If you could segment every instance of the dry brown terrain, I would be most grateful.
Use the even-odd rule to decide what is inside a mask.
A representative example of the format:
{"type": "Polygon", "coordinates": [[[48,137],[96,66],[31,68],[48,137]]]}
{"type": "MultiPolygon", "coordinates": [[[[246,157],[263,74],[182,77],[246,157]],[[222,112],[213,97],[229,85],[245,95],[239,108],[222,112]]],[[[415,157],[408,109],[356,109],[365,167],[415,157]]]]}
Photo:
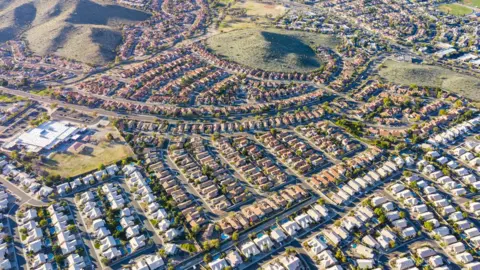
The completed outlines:
{"type": "Polygon", "coordinates": [[[52,53],[84,62],[94,64],[104,64],[114,59],[116,47],[122,42],[121,25],[133,23],[147,19],[151,14],[119,6],[110,1],[86,0],[53,0],[45,1],[23,0],[0,0],[0,43],[20,35],[24,36],[31,50],[42,55],[52,53]]]}

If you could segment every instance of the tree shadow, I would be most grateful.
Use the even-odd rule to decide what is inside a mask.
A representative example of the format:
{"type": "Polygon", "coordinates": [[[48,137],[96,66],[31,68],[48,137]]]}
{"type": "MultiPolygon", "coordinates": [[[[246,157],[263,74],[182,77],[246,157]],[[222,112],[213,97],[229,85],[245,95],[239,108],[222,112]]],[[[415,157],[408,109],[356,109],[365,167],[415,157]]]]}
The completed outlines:
{"type": "Polygon", "coordinates": [[[82,150],[79,154],[87,156],[93,157],[94,148],[89,146],[84,146],[82,150]]]}

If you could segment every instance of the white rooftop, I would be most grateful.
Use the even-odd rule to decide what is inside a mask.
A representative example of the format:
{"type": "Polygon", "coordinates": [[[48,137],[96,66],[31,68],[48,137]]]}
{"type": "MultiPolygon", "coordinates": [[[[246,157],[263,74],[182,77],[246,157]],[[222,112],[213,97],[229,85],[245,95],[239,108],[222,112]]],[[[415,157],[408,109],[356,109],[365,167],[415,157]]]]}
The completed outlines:
{"type": "Polygon", "coordinates": [[[53,121],[49,121],[44,123],[37,127],[25,132],[18,137],[13,143],[14,144],[25,147],[27,151],[32,152],[38,152],[44,149],[50,149],[54,147],[59,143],[69,138],[77,132],[78,128],[66,122],[53,121]]]}

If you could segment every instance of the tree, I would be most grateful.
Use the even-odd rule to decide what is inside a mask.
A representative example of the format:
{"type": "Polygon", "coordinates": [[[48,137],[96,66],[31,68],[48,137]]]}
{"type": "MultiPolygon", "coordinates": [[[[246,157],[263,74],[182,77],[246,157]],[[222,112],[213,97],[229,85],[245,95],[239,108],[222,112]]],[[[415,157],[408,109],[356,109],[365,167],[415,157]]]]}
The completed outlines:
{"type": "Polygon", "coordinates": [[[166,255],[166,251],[164,249],[160,249],[158,252],[158,255],[162,257],[165,257],[166,255]]]}
{"type": "Polygon", "coordinates": [[[378,222],[379,220],[380,224],[382,224],[386,222],[386,217],[383,213],[382,215],[378,217],[378,222]]]}
{"type": "Polygon", "coordinates": [[[64,259],[65,258],[61,255],[55,255],[54,258],[55,262],[59,265],[62,264],[62,263],[64,259]]]}
{"type": "Polygon", "coordinates": [[[71,224],[67,226],[67,228],[70,232],[74,233],[76,230],[76,226],[72,224],[71,224]]]}
{"type": "Polygon", "coordinates": [[[40,227],[44,227],[48,225],[47,221],[44,219],[42,219],[39,223],[40,227]]]}
{"type": "Polygon", "coordinates": [[[427,231],[429,232],[433,231],[434,227],[434,226],[433,222],[429,221],[425,221],[427,222],[424,222],[424,226],[427,231]]]}
{"type": "Polygon", "coordinates": [[[210,246],[216,249],[218,249],[220,246],[220,241],[218,239],[214,239],[210,241],[210,246]]]}
{"type": "Polygon", "coordinates": [[[190,254],[197,252],[195,245],[191,243],[184,243],[180,245],[181,249],[190,254]]]}
{"type": "Polygon", "coordinates": [[[3,240],[8,243],[9,243],[14,239],[10,236],[6,235],[7,236],[4,236],[3,240]]]}
{"type": "Polygon", "coordinates": [[[381,216],[383,214],[383,210],[380,208],[375,208],[374,212],[377,216],[381,216]]]}
{"type": "Polygon", "coordinates": [[[112,141],[114,138],[112,134],[111,133],[107,133],[106,137],[107,141],[112,141]]]}
{"type": "Polygon", "coordinates": [[[205,254],[203,259],[205,263],[209,263],[211,262],[213,258],[212,257],[208,252],[207,254],[205,254]]]}
{"type": "Polygon", "coordinates": [[[464,106],[463,105],[463,103],[460,99],[458,100],[454,103],[454,107],[457,108],[464,106]]]}
{"type": "Polygon", "coordinates": [[[394,248],[396,246],[396,242],[393,240],[392,239],[389,243],[390,248],[394,248]]]}
{"type": "Polygon", "coordinates": [[[389,97],[385,97],[383,100],[384,106],[386,107],[390,107],[392,103],[391,99],[389,97]]]}
{"type": "Polygon", "coordinates": [[[234,241],[238,241],[239,235],[237,231],[233,232],[232,236],[232,240],[234,241]]]}
{"type": "Polygon", "coordinates": [[[19,156],[18,151],[15,150],[11,152],[11,158],[15,160],[17,160],[19,156]]]}

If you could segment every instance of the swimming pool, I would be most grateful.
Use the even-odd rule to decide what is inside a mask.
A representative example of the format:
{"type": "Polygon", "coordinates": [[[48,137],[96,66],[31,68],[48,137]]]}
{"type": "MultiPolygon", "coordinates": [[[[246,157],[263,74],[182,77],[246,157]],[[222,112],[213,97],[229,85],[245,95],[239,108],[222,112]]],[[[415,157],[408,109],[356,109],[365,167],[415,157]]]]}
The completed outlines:
{"type": "Polygon", "coordinates": [[[318,237],[323,243],[327,243],[327,242],[326,238],[322,235],[318,237]]]}
{"type": "Polygon", "coordinates": [[[221,236],[221,240],[226,240],[231,239],[229,238],[231,237],[226,234],[222,233],[221,236]]]}

